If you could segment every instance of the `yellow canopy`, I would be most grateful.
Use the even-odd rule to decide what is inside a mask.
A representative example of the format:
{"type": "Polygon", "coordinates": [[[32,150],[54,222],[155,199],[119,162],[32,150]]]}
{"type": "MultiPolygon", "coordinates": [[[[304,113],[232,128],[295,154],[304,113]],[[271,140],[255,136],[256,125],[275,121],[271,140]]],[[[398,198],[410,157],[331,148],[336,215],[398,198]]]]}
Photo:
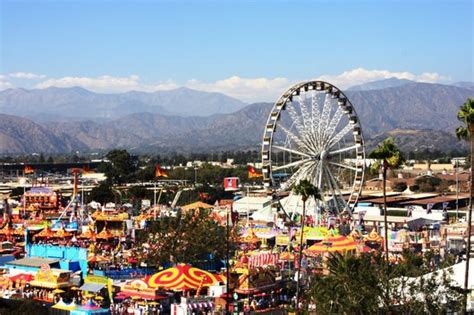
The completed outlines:
{"type": "Polygon", "coordinates": [[[209,204],[199,201],[192,203],[182,207],[180,208],[184,211],[186,211],[196,209],[208,209],[213,208],[213,206],[209,204]]]}

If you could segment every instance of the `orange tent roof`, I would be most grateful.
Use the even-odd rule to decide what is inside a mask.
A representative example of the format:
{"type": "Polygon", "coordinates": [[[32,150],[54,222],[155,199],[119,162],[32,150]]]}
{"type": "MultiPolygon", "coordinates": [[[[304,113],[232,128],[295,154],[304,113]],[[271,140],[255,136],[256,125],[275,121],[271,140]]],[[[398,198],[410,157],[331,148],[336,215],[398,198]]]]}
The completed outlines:
{"type": "Polygon", "coordinates": [[[58,229],[54,234],[54,237],[58,238],[62,238],[71,237],[72,235],[72,234],[66,231],[62,228],[58,229]]]}
{"type": "Polygon", "coordinates": [[[211,286],[218,282],[225,282],[225,276],[215,274],[184,264],[180,264],[174,267],[166,269],[151,276],[146,281],[151,288],[163,288],[167,290],[179,291],[192,290],[196,290],[204,286],[211,286]]]}
{"type": "Polygon", "coordinates": [[[247,243],[256,243],[260,241],[260,240],[252,229],[248,235],[240,238],[240,242],[247,243]]]}
{"type": "Polygon", "coordinates": [[[180,208],[184,211],[186,211],[196,209],[208,209],[213,208],[213,206],[209,204],[199,201],[197,202],[195,202],[182,207],[180,208]]]}
{"type": "Polygon", "coordinates": [[[54,237],[55,233],[50,230],[50,228],[46,228],[44,229],[33,237],[40,237],[49,238],[54,237]]]}
{"type": "Polygon", "coordinates": [[[110,261],[110,259],[106,257],[98,255],[91,255],[88,257],[88,261],[89,263],[100,262],[110,261]]]}
{"type": "Polygon", "coordinates": [[[295,259],[295,255],[293,253],[287,252],[283,252],[281,253],[280,254],[279,259],[282,260],[293,260],[295,259]]]}
{"type": "Polygon", "coordinates": [[[96,235],[96,238],[99,239],[109,239],[114,237],[114,235],[104,227],[101,232],[96,235]]]}
{"type": "Polygon", "coordinates": [[[316,255],[328,252],[343,252],[347,251],[356,250],[357,244],[351,237],[339,236],[334,237],[330,237],[323,241],[318,243],[316,243],[304,251],[305,254],[309,256],[316,255]]]}
{"type": "Polygon", "coordinates": [[[86,232],[79,235],[78,238],[84,239],[88,238],[92,239],[92,238],[96,237],[97,234],[91,229],[89,228],[86,232]]]}

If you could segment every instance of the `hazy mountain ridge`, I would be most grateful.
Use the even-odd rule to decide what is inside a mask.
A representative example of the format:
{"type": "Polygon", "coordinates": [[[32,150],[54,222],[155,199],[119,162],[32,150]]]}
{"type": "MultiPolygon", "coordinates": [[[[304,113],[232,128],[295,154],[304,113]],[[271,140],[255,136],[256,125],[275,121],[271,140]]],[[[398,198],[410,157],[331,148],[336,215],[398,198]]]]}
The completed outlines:
{"type": "Polygon", "coordinates": [[[62,121],[78,119],[75,117],[83,117],[83,120],[116,119],[133,113],[144,112],[158,113],[168,115],[193,116],[207,116],[220,113],[230,113],[242,108],[247,104],[234,98],[218,93],[205,92],[184,88],[166,91],[159,91],[150,93],[133,91],[124,93],[108,94],[95,93],[79,87],[67,88],[53,88],[28,90],[24,89],[8,89],[0,92],[0,113],[33,118],[40,115],[42,121],[46,121],[49,114],[53,120],[58,117],[62,121]]]}
{"type": "MultiPolygon", "coordinates": [[[[157,113],[134,113],[113,120],[103,121],[76,121],[38,124],[26,119],[1,114],[0,141],[0,153],[65,152],[72,150],[83,150],[87,151],[106,150],[116,147],[123,147],[142,152],[159,152],[163,151],[200,152],[212,150],[228,150],[244,148],[259,148],[267,117],[272,107],[272,103],[260,103],[249,105],[233,113],[212,115],[205,117],[191,117],[173,116],[157,113]]],[[[467,98],[474,96],[474,89],[446,85],[419,83],[411,83],[395,87],[366,91],[348,91],[347,94],[358,113],[368,147],[387,136],[393,135],[405,151],[420,148],[453,150],[464,145],[460,142],[455,141],[454,130],[459,123],[455,117],[459,107],[467,98]]]]}

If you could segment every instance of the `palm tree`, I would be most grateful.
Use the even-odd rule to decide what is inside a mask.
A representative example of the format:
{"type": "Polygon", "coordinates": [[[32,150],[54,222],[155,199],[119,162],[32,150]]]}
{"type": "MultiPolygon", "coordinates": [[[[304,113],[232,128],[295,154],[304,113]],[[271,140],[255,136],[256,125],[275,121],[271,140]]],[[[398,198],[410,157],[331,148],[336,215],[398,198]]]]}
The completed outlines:
{"type": "Polygon", "coordinates": [[[312,197],[318,200],[321,200],[321,196],[318,188],[312,184],[309,180],[303,179],[297,184],[292,188],[293,194],[300,195],[303,202],[303,213],[301,217],[301,232],[300,237],[299,248],[298,265],[299,269],[297,272],[297,282],[296,303],[296,307],[298,310],[300,295],[300,286],[301,268],[303,248],[303,241],[304,229],[306,213],[306,201],[312,197]]]}
{"type": "Polygon", "coordinates": [[[388,230],[387,213],[386,194],[386,190],[387,170],[390,168],[394,169],[399,167],[404,161],[402,154],[394,142],[394,138],[387,138],[373,151],[369,155],[370,158],[373,158],[381,161],[381,163],[383,174],[383,195],[384,217],[384,244],[386,260],[388,261],[388,230]]]}
{"type": "Polygon", "coordinates": [[[469,272],[469,267],[471,247],[471,235],[472,213],[472,204],[473,194],[472,183],[474,176],[473,158],[474,154],[474,137],[471,136],[474,132],[474,99],[469,98],[461,107],[457,115],[458,120],[462,122],[464,126],[459,126],[456,130],[456,134],[458,139],[462,139],[467,141],[470,140],[471,152],[471,174],[470,178],[471,182],[470,189],[470,198],[468,215],[467,226],[467,231],[466,260],[466,264],[464,284],[464,299],[463,308],[465,313],[467,309],[467,296],[469,272]]]}

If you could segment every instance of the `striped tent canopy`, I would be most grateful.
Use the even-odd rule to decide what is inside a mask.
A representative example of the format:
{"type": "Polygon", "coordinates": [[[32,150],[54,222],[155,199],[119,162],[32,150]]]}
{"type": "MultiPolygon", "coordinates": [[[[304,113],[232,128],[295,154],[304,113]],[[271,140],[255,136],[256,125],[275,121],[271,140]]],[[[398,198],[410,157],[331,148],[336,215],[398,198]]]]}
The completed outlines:
{"type": "Polygon", "coordinates": [[[313,256],[329,252],[344,252],[349,251],[356,250],[357,244],[351,237],[339,236],[334,237],[330,237],[320,242],[313,245],[304,251],[305,254],[309,256],[313,256]]]}
{"type": "Polygon", "coordinates": [[[45,238],[49,238],[54,237],[55,233],[50,230],[50,228],[46,228],[34,236],[36,238],[40,238],[38,237],[45,238]]]}
{"type": "Polygon", "coordinates": [[[105,227],[104,227],[101,232],[96,235],[96,238],[99,239],[103,239],[108,240],[106,239],[114,238],[114,235],[105,227]]]}
{"type": "Polygon", "coordinates": [[[364,241],[367,242],[380,242],[384,239],[373,229],[368,235],[364,236],[364,241]]]}
{"type": "Polygon", "coordinates": [[[99,255],[97,255],[93,254],[88,256],[88,263],[89,263],[108,262],[109,261],[112,259],[110,258],[99,255]]]}
{"type": "Polygon", "coordinates": [[[146,281],[151,288],[162,288],[166,290],[178,291],[195,290],[205,286],[211,286],[219,282],[225,282],[225,276],[215,274],[184,264],[180,264],[157,273],[149,277],[146,281]]]}
{"type": "Polygon", "coordinates": [[[93,229],[89,228],[87,231],[79,235],[78,238],[85,239],[91,239],[95,238],[97,234],[95,233],[93,229]]]}

